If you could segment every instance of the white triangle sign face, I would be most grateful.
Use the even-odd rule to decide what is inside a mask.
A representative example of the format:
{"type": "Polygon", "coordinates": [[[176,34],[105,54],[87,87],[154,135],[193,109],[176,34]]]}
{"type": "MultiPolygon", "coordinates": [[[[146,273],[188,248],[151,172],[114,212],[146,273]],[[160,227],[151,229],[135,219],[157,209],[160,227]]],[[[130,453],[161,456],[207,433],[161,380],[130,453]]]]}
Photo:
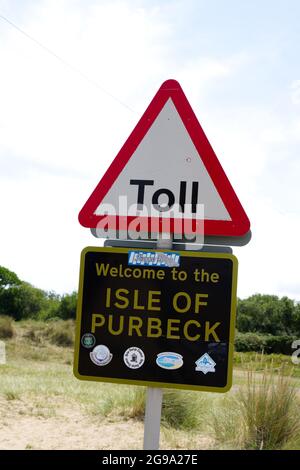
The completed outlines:
{"type": "MultiPolygon", "coordinates": [[[[111,204],[118,208],[120,194],[128,197],[128,206],[137,205],[138,190],[144,186],[142,204],[151,209],[153,196],[157,190],[165,188],[172,192],[179,203],[180,197],[180,182],[186,182],[186,203],[192,202],[192,186],[201,181],[201,191],[198,184],[198,203],[205,205],[205,219],[216,220],[232,220],[215,186],[204,165],[202,160],[185,127],[170,97],[147,133],[140,143],[127,164],[95,211],[95,215],[104,215],[103,204],[111,204]],[[175,170],[177,177],[173,177],[175,170]]],[[[168,193],[162,193],[158,198],[158,204],[168,204],[169,200],[168,193]]],[[[118,215],[127,215],[123,207],[118,215]]],[[[192,217],[191,211],[186,217],[192,217]]]]}
{"type": "Polygon", "coordinates": [[[184,233],[184,221],[190,220],[203,229],[203,235],[242,236],[249,231],[250,223],[216,156],[188,102],[179,84],[173,80],[168,80],[161,87],[141,119],[80,213],[79,218],[81,225],[92,228],[101,227],[101,223],[119,230],[127,230],[136,217],[148,224],[156,222],[157,231],[167,231],[161,220],[169,219],[169,233],[184,233]]]}

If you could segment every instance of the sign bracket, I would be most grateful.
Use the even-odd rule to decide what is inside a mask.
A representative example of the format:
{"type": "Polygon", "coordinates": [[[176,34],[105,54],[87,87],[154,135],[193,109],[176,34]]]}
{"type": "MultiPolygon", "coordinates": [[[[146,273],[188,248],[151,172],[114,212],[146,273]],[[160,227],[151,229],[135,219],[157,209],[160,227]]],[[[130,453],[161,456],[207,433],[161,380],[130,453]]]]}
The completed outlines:
{"type": "MultiPolygon", "coordinates": [[[[108,239],[104,241],[104,247],[122,247],[126,248],[149,249],[169,249],[165,247],[158,248],[157,243],[154,241],[127,240],[120,240],[108,239]]],[[[201,251],[210,253],[228,253],[232,254],[233,250],[230,246],[224,246],[202,245],[197,245],[192,247],[192,251],[196,252],[201,251]]],[[[172,249],[176,251],[176,250],[180,250],[187,251],[185,244],[172,243],[172,249]]]]}

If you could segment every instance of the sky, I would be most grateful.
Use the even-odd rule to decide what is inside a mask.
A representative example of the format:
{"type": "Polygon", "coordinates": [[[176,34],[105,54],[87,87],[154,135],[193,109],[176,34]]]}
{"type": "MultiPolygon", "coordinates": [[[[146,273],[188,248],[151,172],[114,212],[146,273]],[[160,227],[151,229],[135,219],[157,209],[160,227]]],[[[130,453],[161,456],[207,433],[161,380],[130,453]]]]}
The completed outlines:
{"type": "Polygon", "coordinates": [[[0,231],[0,264],[16,272],[20,278],[38,287],[62,294],[78,288],[80,251],[85,247],[101,245],[104,241],[95,239],[78,221],[78,213],[138,121],[163,81],[172,78],[179,81],[224,169],[251,221],[252,239],[248,246],[233,249],[239,261],[238,296],[244,298],[255,293],[286,295],[300,301],[299,265],[300,201],[300,2],[296,0],[164,0],[157,1],[143,0],[0,0],[0,194],[1,208],[0,231]]]}

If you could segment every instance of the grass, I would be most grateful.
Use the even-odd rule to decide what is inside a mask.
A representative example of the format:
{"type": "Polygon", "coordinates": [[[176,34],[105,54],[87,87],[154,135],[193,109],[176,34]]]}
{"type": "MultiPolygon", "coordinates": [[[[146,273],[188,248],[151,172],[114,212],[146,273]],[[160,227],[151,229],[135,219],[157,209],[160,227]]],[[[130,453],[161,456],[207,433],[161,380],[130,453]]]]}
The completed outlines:
{"type": "Polygon", "coordinates": [[[300,405],[296,387],[298,383],[291,377],[291,373],[283,366],[278,369],[267,365],[260,374],[255,371],[258,364],[249,364],[245,380],[234,395],[229,393],[213,414],[212,428],[217,442],[225,448],[256,449],[272,450],[292,447],[300,444],[300,428],[299,424],[300,412],[300,405]]]}
{"type": "Polygon", "coordinates": [[[12,319],[9,317],[4,315],[0,315],[0,339],[4,339],[11,338],[14,336],[14,328],[12,323],[12,319]]]}
{"type": "MultiPolygon", "coordinates": [[[[238,353],[235,358],[237,366],[234,370],[234,387],[225,395],[173,390],[164,390],[162,416],[162,435],[172,448],[202,448],[207,446],[215,449],[257,448],[270,449],[268,448],[300,449],[300,437],[296,423],[300,418],[298,392],[300,381],[294,367],[289,372],[280,365],[287,362],[291,365],[290,358],[273,356],[273,361],[268,357],[256,354],[238,353]]],[[[8,403],[17,404],[20,414],[50,419],[60,414],[60,409],[80,409],[88,419],[100,426],[104,421],[113,423],[131,419],[142,422],[145,409],[145,387],[140,387],[92,382],[78,381],[72,374],[73,347],[53,344],[53,331],[60,331],[64,324],[60,322],[54,327],[54,322],[50,323],[26,321],[16,325],[14,337],[6,340],[7,364],[0,366],[0,397],[8,403]]],[[[74,323],[69,321],[66,329],[72,331],[74,323]]]]}
{"type": "Polygon", "coordinates": [[[234,394],[228,394],[224,397],[221,397],[215,401],[214,406],[211,411],[210,427],[217,444],[217,447],[229,449],[241,448],[242,444],[240,441],[240,437],[237,431],[240,427],[241,421],[241,417],[238,400],[234,394]]]}
{"type": "Polygon", "coordinates": [[[300,377],[300,367],[292,367],[291,357],[286,355],[280,354],[266,354],[254,352],[248,352],[244,353],[238,352],[234,352],[234,366],[240,369],[247,371],[250,365],[254,371],[263,371],[266,367],[270,367],[278,370],[284,366],[283,373],[287,373],[292,375],[294,377],[300,377]]]}
{"type": "Polygon", "coordinates": [[[300,410],[295,388],[288,373],[282,367],[278,372],[274,369],[266,368],[261,375],[258,382],[255,379],[253,370],[248,371],[247,385],[240,389],[239,395],[244,434],[244,447],[251,449],[281,449],[286,443],[297,435],[300,437],[300,428],[299,424],[300,410]]]}
{"type": "Polygon", "coordinates": [[[57,320],[59,321],[49,323],[47,327],[45,333],[51,343],[60,346],[66,347],[74,345],[75,331],[75,325],[74,321],[70,320],[65,321],[61,320],[57,320]]]}
{"type": "Polygon", "coordinates": [[[145,407],[145,387],[137,387],[117,386],[113,386],[108,386],[108,393],[103,396],[102,405],[94,410],[94,411],[98,410],[98,413],[107,417],[115,417],[117,416],[125,418],[129,418],[141,421],[144,417],[145,407]]]}
{"type": "MultiPolygon", "coordinates": [[[[195,402],[196,394],[192,392],[185,392],[177,390],[170,390],[166,389],[163,394],[162,413],[161,421],[163,425],[170,428],[181,430],[190,430],[199,428],[201,422],[200,415],[203,419],[203,413],[195,413],[195,402]]],[[[118,416],[144,421],[145,409],[146,391],[144,387],[120,387],[118,388],[114,386],[113,393],[106,397],[102,406],[98,408],[98,412],[110,417],[114,416],[118,416]]],[[[204,400],[197,395],[198,411],[204,400]]]]}
{"type": "Polygon", "coordinates": [[[204,398],[196,392],[187,392],[179,390],[165,390],[163,394],[162,413],[162,424],[170,428],[185,430],[199,429],[204,418],[205,402],[204,398]],[[195,404],[197,404],[197,412],[195,412],[195,404]]]}
{"type": "Polygon", "coordinates": [[[72,320],[68,320],[64,321],[59,319],[55,321],[38,321],[28,320],[21,322],[19,322],[20,326],[21,336],[27,339],[30,343],[38,345],[48,342],[51,344],[64,347],[70,347],[74,345],[75,333],[75,322],[72,320]]]}
{"type": "Polygon", "coordinates": [[[20,398],[20,394],[18,392],[14,391],[8,391],[10,390],[4,392],[4,394],[5,398],[9,401],[15,400],[19,400],[20,398]]]}

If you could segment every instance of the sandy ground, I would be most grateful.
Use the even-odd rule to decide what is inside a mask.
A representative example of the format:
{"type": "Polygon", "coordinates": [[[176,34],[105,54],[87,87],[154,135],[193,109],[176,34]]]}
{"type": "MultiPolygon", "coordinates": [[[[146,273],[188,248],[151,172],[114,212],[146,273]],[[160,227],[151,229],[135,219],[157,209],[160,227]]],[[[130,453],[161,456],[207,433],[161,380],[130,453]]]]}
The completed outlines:
{"type": "MultiPolygon", "coordinates": [[[[125,421],[111,422],[106,418],[103,422],[98,416],[97,420],[83,412],[78,406],[60,406],[54,416],[48,416],[30,415],[34,410],[22,400],[10,400],[0,399],[0,450],[38,449],[77,449],[108,450],[143,449],[143,423],[132,420],[125,421]]],[[[186,448],[191,446],[195,448],[209,448],[212,444],[211,440],[205,436],[197,435],[193,443],[184,433],[177,433],[171,432],[163,432],[161,436],[161,449],[167,449],[186,448]]]]}

